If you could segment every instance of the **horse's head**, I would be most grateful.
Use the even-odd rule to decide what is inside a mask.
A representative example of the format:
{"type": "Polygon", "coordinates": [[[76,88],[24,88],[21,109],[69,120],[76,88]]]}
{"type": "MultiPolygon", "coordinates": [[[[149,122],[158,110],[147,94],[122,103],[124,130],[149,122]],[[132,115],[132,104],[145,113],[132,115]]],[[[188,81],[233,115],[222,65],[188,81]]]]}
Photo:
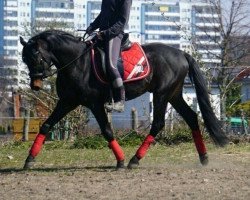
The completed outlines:
{"type": "Polygon", "coordinates": [[[31,79],[30,84],[31,89],[37,91],[41,89],[43,80],[45,78],[49,76],[51,65],[51,58],[48,47],[48,43],[45,41],[41,39],[31,39],[27,42],[21,37],[20,36],[20,41],[23,46],[22,57],[23,62],[28,66],[30,79],[31,79]]]}

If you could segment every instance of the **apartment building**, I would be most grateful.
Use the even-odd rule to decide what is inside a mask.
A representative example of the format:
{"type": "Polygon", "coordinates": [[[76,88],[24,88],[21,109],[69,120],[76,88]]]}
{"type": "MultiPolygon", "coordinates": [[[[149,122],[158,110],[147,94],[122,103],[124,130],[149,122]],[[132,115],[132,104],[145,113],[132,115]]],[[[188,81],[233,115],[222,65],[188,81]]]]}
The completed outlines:
{"type": "MultiPolygon", "coordinates": [[[[18,7],[17,0],[3,0],[0,4],[1,6],[0,11],[1,9],[0,24],[0,45],[0,80],[2,86],[5,85],[9,89],[13,87],[18,84],[18,78],[19,74],[17,62],[18,48],[18,43],[17,45],[18,37],[18,7]]],[[[6,89],[5,87],[4,90],[6,89]]]]}
{"type": "Polygon", "coordinates": [[[32,0],[32,26],[36,27],[36,31],[41,31],[45,29],[51,28],[55,28],[61,29],[68,32],[73,32],[77,29],[86,29],[86,1],[82,0],[32,0]]]}

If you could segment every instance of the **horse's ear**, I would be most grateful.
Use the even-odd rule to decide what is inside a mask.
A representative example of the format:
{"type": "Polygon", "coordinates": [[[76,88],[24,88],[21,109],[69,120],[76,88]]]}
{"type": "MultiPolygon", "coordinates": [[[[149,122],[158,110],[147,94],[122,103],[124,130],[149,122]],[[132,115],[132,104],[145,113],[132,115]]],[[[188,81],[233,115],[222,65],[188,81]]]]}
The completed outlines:
{"type": "Polygon", "coordinates": [[[20,43],[24,46],[28,45],[27,44],[27,42],[23,39],[24,38],[20,36],[20,43]]]}

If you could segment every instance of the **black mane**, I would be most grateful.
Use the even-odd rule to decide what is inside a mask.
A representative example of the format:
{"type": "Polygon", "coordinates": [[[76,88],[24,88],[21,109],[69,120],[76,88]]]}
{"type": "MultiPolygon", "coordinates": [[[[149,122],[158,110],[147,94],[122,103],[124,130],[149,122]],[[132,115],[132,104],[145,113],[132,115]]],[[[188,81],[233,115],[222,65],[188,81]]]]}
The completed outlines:
{"type": "Polygon", "coordinates": [[[79,40],[79,37],[75,37],[75,36],[69,33],[59,30],[47,30],[45,31],[44,31],[32,37],[29,41],[29,42],[32,41],[37,41],[38,39],[49,40],[53,40],[54,42],[64,40],[70,40],[76,42],[80,41],[79,40]]]}

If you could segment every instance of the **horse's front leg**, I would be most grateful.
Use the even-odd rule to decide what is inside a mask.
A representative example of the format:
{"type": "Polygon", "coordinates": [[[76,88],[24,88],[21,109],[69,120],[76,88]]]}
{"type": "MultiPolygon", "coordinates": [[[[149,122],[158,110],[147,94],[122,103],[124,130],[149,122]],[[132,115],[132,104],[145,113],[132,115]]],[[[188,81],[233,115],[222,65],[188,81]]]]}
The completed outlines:
{"type": "Polygon", "coordinates": [[[47,120],[43,123],[38,134],[35,139],[31,148],[29,152],[29,154],[25,162],[24,169],[28,169],[32,167],[34,165],[35,157],[37,156],[41,149],[43,144],[45,141],[46,137],[55,124],[61,120],[64,116],[75,108],[76,108],[77,105],[67,103],[62,100],[59,100],[54,110],[47,120]]]}
{"type": "Polygon", "coordinates": [[[91,110],[95,117],[100,127],[102,134],[109,144],[108,145],[109,147],[113,152],[115,156],[117,161],[117,165],[116,167],[117,169],[121,169],[124,168],[124,161],[125,157],[122,149],[115,138],[114,138],[112,129],[110,123],[109,123],[107,115],[104,108],[104,105],[100,103],[96,103],[91,110]]]}

